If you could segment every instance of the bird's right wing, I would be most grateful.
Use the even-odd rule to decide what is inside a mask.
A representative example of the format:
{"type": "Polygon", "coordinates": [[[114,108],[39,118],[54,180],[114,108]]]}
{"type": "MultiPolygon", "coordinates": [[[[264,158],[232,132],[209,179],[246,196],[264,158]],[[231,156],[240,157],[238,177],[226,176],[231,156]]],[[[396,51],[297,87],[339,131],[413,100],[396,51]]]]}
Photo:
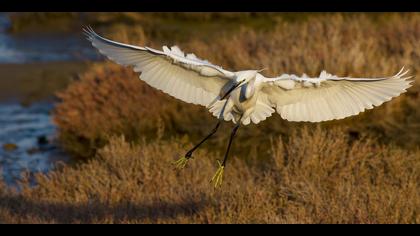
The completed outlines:
{"type": "Polygon", "coordinates": [[[193,54],[189,54],[185,55],[179,48],[175,46],[170,49],[164,46],[162,51],[146,47],[139,47],[116,42],[102,37],[97,34],[89,27],[84,30],[89,41],[103,54],[117,63],[126,66],[133,66],[134,71],[141,72],[140,78],[153,87],[159,89],[168,94],[185,102],[207,106],[218,100],[221,88],[234,77],[234,73],[226,70],[207,61],[199,59],[193,54]]]}
{"type": "Polygon", "coordinates": [[[276,78],[264,78],[263,86],[261,90],[267,97],[271,106],[275,108],[282,118],[291,121],[300,121],[317,122],[343,118],[357,114],[386,102],[406,91],[410,84],[412,76],[404,76],[408,73],[402,69],[399,73],[394,76],[386,78],[360,78],[340,77],[334,76],[323,71],[318,78],[307,78],[307,76],[297,77],[299,76],[285,74],[276,78]]]}

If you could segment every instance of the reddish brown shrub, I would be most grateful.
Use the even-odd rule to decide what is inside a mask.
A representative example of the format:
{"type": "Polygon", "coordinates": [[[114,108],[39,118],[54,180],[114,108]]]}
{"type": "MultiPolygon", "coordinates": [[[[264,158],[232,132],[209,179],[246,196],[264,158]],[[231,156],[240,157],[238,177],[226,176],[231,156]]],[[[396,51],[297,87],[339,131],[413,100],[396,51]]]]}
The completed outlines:
{"type": "Polygon", "coordinates": [[[64,101],[56,107],[54,114],[54,121],[59,126],[61,138],[64,146],[77,154],[91,156],[96,148],[104,145],[109,135],[124,135],[130,140],[137,140],[141,137],[149,137],[156,133],[158,129],[165,128],[169,130],[176,129],[181,132],[188,126],[194,129],[194,121],[206,116],[210,118],[205,111],[192,105],[185,105],[167,96],[139,80],[137,75],[129,69],[110,63],[99,66],[94,66],[92,70],[82,75],[82,79],[71,84],[66,91],[58,94],[58,97],[64,101]]]}

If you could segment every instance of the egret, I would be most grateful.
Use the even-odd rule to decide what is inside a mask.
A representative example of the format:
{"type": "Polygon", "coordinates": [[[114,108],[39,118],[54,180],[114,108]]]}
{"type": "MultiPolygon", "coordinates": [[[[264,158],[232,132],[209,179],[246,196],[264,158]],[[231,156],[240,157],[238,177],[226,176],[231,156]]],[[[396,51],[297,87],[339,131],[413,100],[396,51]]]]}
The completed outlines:
{"type": "Polygon", "coordinates": [[[162,51],[147,47],[135,46],[113,41],[100,36],[87,26],[84,30],[89,41],[104,55],[113,61],[124,66],[132,66],[134,71],[141,73],[140,78],[151,86],[185,102],[205,106],[218,120],[217,124],[206,137],[199,142],[181,158],[174,163],[176,167],[182,169],[192,157],[194,151],[217,131],[222,121],[232,121],[235,125],[231,133],[224,157],[211,181],[216,188],[221,185],[224,171],[233,139],[240,125],[257,124],[276,112],[284,119],[290,121],[317,122],[339,119],[356,115],[390,100],[406,91],[411,85],[413,76],[406,76],[409,71],[403,68],[394,76],[378,78],[363,78],[339,77],[322,71],[318,77],[312,78],[305,75],[283,74],[277,77],[269,78],[262,75],[260,70],[229,71],[206,60],[200,59],[194,54],[186,54],[176,46],[171,47],[163,46],[162,51]]]}

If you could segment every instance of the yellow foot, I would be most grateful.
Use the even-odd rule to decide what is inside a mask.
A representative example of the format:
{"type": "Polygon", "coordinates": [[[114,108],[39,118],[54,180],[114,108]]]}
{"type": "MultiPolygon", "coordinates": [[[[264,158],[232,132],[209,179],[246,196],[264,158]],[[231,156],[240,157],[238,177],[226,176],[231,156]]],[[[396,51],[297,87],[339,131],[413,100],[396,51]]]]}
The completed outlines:
{"type": "Polygon", "coordinates": [[[221,161],[217,161],[219,166],[219,167],[215,174],[211,180],[212,181],[209,181],[214,183],[214,188],[217,188],[221,186],[223,181],[224,167],[220,162],[221,161]]]}
{"type": "Polygon", "coordinates": [[[181,157],[181,158],[174,162],[173,161],[173,166],[174,164],[175,168],[179,170],[184,169],[187,164],[189,160],[189,158],[185,157],[181,157]]]}

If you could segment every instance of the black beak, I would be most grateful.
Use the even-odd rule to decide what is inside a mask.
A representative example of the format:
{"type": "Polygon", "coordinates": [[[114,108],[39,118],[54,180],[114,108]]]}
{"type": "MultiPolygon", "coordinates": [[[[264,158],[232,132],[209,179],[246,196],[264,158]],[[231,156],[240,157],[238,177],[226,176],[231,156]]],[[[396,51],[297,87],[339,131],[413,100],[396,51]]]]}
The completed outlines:
{"type": "Polygon", "coordinates": [[[224,95],[220,100],[222,100],[226,98],[231,92],[242,84],[242,82],[241,82],[237,84],[228,90],[229,91],[225,94],[224,95]]]}

